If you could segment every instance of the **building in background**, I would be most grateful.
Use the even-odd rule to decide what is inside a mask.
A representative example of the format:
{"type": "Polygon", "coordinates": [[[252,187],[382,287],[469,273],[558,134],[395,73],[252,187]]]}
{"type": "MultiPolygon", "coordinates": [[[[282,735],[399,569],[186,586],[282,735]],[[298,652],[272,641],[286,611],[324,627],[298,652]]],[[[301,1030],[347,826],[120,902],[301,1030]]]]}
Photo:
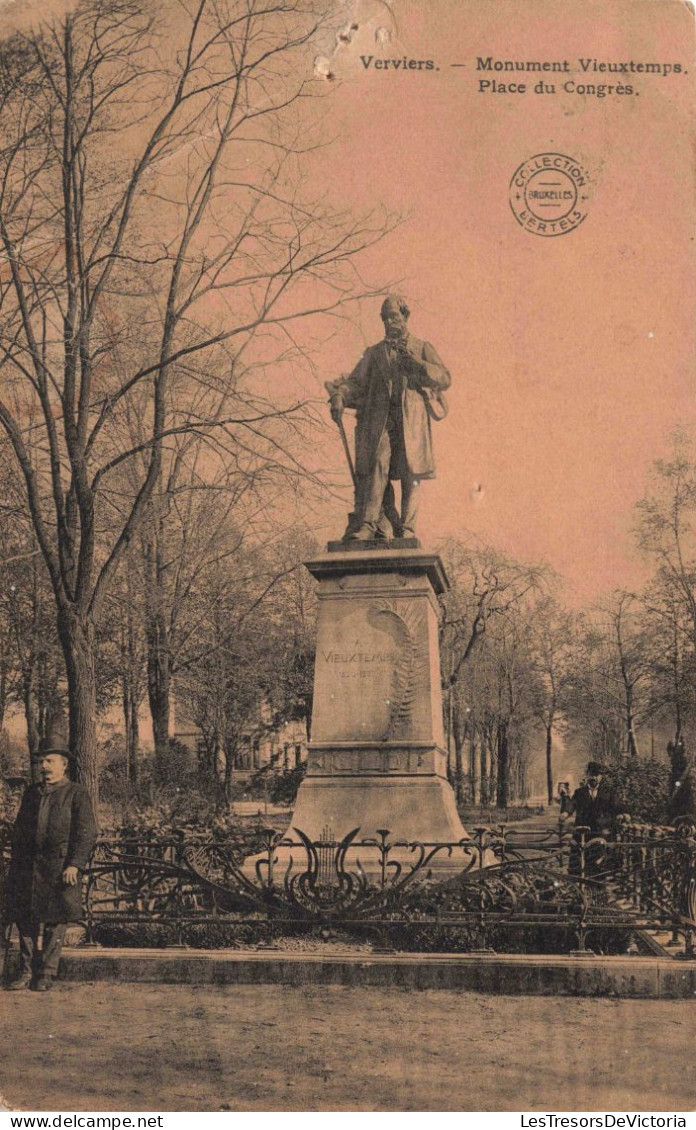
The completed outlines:
{"type": "MultiPolygon", "coordinates": [[[[257,718],[243,728],[242,732],[236,736],[235,747],[232,753],[235,783],[242,786],[263,769],[279,774],[297,768],[306,762],[308,753],[306,723],[304,719],[285,720],[275,725],[271,705],[265,700],[260,706],[257,718]]],[[[225,773],[225,753],[221,746],[217,751],[210,749],[216,738],[206,734],[189,719],[177,714],[174,735],[175,741],[189,749],[193,758],[199,763],[210,763],[211,756],[215,759],[217,769],[221,776],[225,773]]]]}

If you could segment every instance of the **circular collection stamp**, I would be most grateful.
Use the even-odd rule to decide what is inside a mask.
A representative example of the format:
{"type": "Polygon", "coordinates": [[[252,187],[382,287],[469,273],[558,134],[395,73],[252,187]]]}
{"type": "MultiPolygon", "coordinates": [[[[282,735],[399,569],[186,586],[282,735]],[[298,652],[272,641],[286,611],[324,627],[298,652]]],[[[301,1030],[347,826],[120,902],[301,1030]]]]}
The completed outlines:
{"type": "Polygon", "coordinates": [[[526,230],[543,237],[559,236],[575,230],[587,216],[586,204],[589,198],[589,174],[578,161],[563,154],[552,152],[536,154],[521,164],[511,178],[509,193],[510,206],[517,222],[526,230]]]}

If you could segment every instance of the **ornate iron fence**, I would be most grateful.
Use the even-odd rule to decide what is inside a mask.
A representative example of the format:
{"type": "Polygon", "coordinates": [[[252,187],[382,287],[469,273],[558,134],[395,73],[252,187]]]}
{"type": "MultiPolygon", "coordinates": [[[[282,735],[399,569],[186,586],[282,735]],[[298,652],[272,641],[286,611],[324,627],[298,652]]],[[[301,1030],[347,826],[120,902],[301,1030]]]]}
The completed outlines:
{"type": "Polygon", "coordinates": [[[513,948],[521,952],[622,952],[648,932],[670,932],[674,957],[696,957],[696,826],[687,820],[678,828],[638,824],[622,819],[612,840],[590,836],[588,830],[559,827],[525,829],[513,824],[474,828],[471,839],[449,843],[419,843],[394,840],[386,829],[373,838],[359,838],[358,828],[339,841],[328,829],[314,842],[297,829],[289,839],[270,829],[259,839],[259,851],[250,857],[246,846],[181,834],[165,841],[140,838],[104,839],[97,844],[85,877],[85,939],[130,944],[271,944],[281,937],[341,931],[384,948],[471,952],[513,948]]]}
{"type": "Polygon", "coordinates": [[[372,941],[380,948],[445,949],[471,952],[513,947],[525,952],[623,952],[628,942],[642,931],[671,931],[681,956],[694,958],[696,937],[696,827],[660,828],[623,822],[612,840],[589,836],[587,829],[521,829],[514,825],[475,828],[470,839],[455,843],[419,843],[394,840],[386,829],[373,838],[361,839],[357,828],[339,842],[327,828],[319,841],[312,841],[297,829],[290,839],[268,830],[256,855],[245,859],[241,848],[181,836],[164,842],[128,839],[101,841],[95,849],[85,881],[86,941],[113,939],[121,928],[141,938],[145,927],[158,942],[220,944],[220,938],[272,943],[282,935],[339,930],[372,941]]]}

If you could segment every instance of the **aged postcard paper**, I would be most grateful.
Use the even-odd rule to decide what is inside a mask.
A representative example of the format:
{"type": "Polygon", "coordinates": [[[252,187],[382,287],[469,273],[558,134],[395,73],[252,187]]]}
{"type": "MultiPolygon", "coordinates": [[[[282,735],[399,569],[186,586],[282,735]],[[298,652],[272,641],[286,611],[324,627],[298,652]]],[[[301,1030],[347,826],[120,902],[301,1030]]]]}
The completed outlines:
{"type": "MultiPolygon", "coordinates": [[[[68,944],[54,985],[49,922],[41,970],[21,913],[5,953],[26,992],[3,995],[0,1091],[9,1110],[148,1112],[155,1118],[190,1111],[579,1111],[668,1112],[675,1129],[693,1107],[694,881],[690,751],[696,744],[694,577],[696,262],[694,5],[683,0],[333,0],[0,0],[0,438],[7,492],[0,559],[8,830],[31,754],[65,763],[96,804],[104,840],[89,864],[57,842],[59,886],[86,872],[81,946],[68,944]],[[467,836],[467,888],[448,848],[467,836]],[[514,857],[505,854],[504,822],[519,826],[514,857]],[[62,745],[47,722],[56,708],[67,720],[62,745]],[[426,903],[405,883],[415,860],[426,903]],[[657,827],[666,846],[644,863],[657,827]]],[[[35,772],[35,818],[25,834],[44,849],[50,799],[63,780],[35,772]]]]}

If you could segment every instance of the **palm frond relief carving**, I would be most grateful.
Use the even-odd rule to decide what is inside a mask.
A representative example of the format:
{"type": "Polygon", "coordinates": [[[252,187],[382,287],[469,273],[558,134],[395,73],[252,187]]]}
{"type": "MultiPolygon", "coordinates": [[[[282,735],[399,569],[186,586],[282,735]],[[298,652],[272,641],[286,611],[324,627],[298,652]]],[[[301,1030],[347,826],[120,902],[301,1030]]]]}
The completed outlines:
{"type": "Polygon", "coordinates": [[[427,633],[423,619],[424,610],[411,602],[384,599],[376,602],[370,608],[367,619],[374,624],[379,617],[388,617],[396,627],[395,646],[396,658],[393,666],[389,718],[387,728],[382,740],[408,737],[413,723],[413,709],[423,670],[427,668],[427,633]]]}

